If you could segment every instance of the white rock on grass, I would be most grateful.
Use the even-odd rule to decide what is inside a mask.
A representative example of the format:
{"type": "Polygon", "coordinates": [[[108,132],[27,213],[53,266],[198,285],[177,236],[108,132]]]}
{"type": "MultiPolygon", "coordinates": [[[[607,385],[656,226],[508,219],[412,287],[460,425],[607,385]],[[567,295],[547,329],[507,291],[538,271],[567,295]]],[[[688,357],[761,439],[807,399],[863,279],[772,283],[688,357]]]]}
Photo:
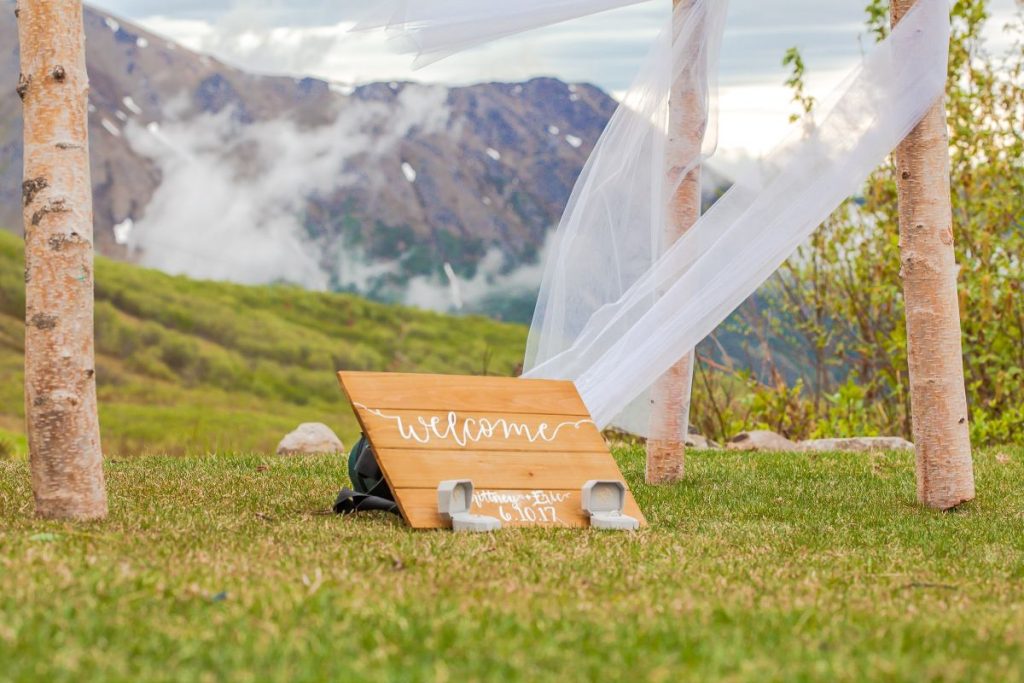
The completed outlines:
{"type": "Polygon", "coordinates": [[[837,438],[808,440],[800,443],[801,450],[815,452],[837,451],[842,452],[853,452],[913,450],[915,446],[910,442],[900,437],[855,437],[853,438],[837,438]]]}
{"type": "Polygon", "coordinates": [[[334,432],[327,426],[321,423],[303,423],[295,430],[284,437],[279,444],[276,451],[277,455],[335,454],[344,453],[344,445],[334,432]]]}
{"type": "Polygon", "coordinates": [[[738,434],[727,443],[726,447],[731,450],[748,451],[799,451],[801,446],[781,435],[768,430],[756,430],[738,434]]]}
{"type": "Polygon", "coordinates": [[[720,445],[704,436],[696,433],[689,433],[685,439],[684,444],[687,448],[692,448],[702,450],[720,448],[720,445]]]}

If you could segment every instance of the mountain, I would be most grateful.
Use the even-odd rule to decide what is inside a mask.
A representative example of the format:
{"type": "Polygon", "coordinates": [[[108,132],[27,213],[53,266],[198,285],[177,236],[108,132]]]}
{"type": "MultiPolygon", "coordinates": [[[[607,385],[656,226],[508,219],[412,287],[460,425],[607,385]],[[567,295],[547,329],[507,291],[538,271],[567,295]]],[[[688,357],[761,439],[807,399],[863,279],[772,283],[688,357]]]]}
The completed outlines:
{"type": "MultiPolygon", "coordinates": [[[[352,88],[315,79],[254,75],[185,48],[110,14],[86,7],[87,59],[91,84],[90,127],[97,249],[103,254],[176,273],[248,283],[292,282],[309,288],[359,292],[381,300],[405,302],[433,309],[462,308],[519,320],[529,319],[540,278],[540,256],[580,171],[617,104],[597,87],[541,78],[518,84],[493,83],[454,88],[408,83],[381,83],[352,88]]],[[[12,96],[0,98],[0,225],[20,226],[21,104],[12,96]]],[[[0,1],[0,81],[15,84],[18,76],[17,33],[12,0],[0,1]]],[[[709,196],[721,187],[715,178],[709,185],[709,196]]]]}
{"type": "MultiPolygon", "coordinates": [[[[369,301],[351,294],[311,292],[285,285],[247,286],[177,277],[100,257],[95,267],[97,375],[104,452],[116,457],[143,453],[202,454],[214,451],[273,452],[279,439],[303,421],[321,421],[333,427],[347,444],[352,444],[360,431],[333,374],[340,369],[512,375],[521,361],[526,338],[526,328],[477,316],[451,316],[369,301]]],[[[24,295],[22,243],[17,236],[0,230],[0,410],[0,460],[12,451],[24,451],[23,345],[24,295]]]]}
{"type": "MultiPolygon", "coordinates": [[[[104,12],[86,8],[85,19],[90,81],[90,130],[97,247],[101,253],[191,275],[249,282],[287,281],[318,289],[357,290],[380,298],[399,299],[415,278],[441,284],[446,269],[470,283],[482,266],[490,277],[536,262],[550,228],[556,224],[579,171],[615,107],[614,101],[595,87],[539,78],[523,84],[486,84],[457,88],[389,82],[350,89],[320,80],[253,75],[194,52],[104,12]]],[[[20,104],[14,96],[0,99],[0,224],[20,225],[21,135],[20,104]]],[[[14,84],[18,74],[17,36],[12,0],[0,0],[0,80],[14,84]]]]}

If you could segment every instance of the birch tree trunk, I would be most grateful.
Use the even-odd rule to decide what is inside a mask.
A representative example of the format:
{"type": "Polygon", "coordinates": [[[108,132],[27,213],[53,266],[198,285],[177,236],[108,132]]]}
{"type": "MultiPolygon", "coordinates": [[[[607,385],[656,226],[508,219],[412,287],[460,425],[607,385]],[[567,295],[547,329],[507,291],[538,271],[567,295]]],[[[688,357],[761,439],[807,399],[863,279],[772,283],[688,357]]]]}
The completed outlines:
{"type": "MultiPolygon", "coordinates": [[[[685,474],[685,440],[687,433],[695,354],[692,352],[670,368],[653,386],[651,396],[651,415],[647,442],[646,481],[651,484],[667,484],[681,480],[685,474]]],[[[667,152],[668,177],[674,178],[701,149],[707,118],[704,99],[694,90],[692,82],[685,79],[670,94],[669,137],[667,152]]],[[[699,165],[688,172],[669,203],[665,240],[666,247],[670,246],[696,222],[701,212],[701,171],[699,165]]],[[[674,7],[691,0],[673,0],[674,7]]]]}
{"type": "MultiPolygon", "coordinates": [[[[974,498],[975,493],[963,366],[961,333],[957,291],[957,266],[954,253],[950,193],[949,143],[944,103],[940,100],[896,150],[899,201],[901,264],[906,312],[910,386],[916,458],[918,500],[925,506],[945,510],[974,498]]],[[[891,13],[893,26],[913,6],[916,0],[892,0],[891,13]]]]}
{"type": "Polygon", "coordinates": [[[17,11],[22,71],[17,90],[24,104],[24,173],[23,194],[26,272],[25,382],[26,415],[33,489],[37,515],[52,518],[92,519],[106,516],[107,508],[99,434],[94,364],[92,204],[88,144],[88,81],[86,70],[82,3],[78,0],[19,0],[17,11]]]}

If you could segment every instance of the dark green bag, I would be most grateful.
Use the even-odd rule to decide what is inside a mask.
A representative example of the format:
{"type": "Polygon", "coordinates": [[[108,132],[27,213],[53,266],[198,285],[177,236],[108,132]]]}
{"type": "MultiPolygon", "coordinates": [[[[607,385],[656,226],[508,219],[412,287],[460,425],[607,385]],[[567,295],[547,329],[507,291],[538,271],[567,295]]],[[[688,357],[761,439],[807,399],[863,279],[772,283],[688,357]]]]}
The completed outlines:
{"type": "Polygon", "coordinates": [[[377,510],[399,514],[398,506],[375,457],[369,442],[364,434],[350,452],[348,463],[349,476],[355,490],[347,489],[341,490],[333,507],[334,512],[341,514],[350,514],[355,512],[377,510]]]}

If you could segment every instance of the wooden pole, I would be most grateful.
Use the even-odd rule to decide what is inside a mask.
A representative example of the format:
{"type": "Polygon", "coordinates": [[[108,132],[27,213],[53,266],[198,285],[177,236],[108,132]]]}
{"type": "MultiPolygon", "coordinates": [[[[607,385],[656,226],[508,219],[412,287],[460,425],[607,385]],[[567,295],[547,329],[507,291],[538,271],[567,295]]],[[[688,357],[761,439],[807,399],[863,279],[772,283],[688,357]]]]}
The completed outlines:
{"type": "Polygon", "coordinates": [[[17,91],[24,104],[24,175],[23,193],[26,271],[25,394],[32,483],[38,515],[51,518],[96,519],[108,514],[100,446],[94,364],[92,203],[88,143],[88,80],[86,71],[83,11],[81,0],[20,0],[17,9],[21,71],[17,91]]]}
{"type": "MultiPolygon", "coordinates": [[[[954,252],[950,191],[949,144],[944,102],[940,100],[896,150],[901,260],[907,324],[907,338],[914,441],[916,446],[917,492],[920,504],[939,509],[949,509],[974,498],[975,492],[963,366],[961,332],[957,291],[957,266],[954,252]]],[[[891,15],[893,26],[913,6],[916,0],[892,0],[891,15]]]]}
{"type": "MultiPolygon", "coordinates": [[[[651,414],[647,445],[646,482],[653,484],[668,484],[681,480],[685,473],[685,445],[695,354],[691,352],[667,371],[654,385],[651,396],[651,414]]],[[[705,101],[684,77],[683,83],[674,86],[670,98],[669,133],[667,160],[669,178],[676,178],[688,161],[699,155],[706,126],[705,101]]],[[[701,171],[699,165],[688,172],[669,203],[665,240],[666,246],[670,246],[696,222],[701,212],[701,171]]],[[[693,0],[673,0],[673,8],[693,0]]]]}

